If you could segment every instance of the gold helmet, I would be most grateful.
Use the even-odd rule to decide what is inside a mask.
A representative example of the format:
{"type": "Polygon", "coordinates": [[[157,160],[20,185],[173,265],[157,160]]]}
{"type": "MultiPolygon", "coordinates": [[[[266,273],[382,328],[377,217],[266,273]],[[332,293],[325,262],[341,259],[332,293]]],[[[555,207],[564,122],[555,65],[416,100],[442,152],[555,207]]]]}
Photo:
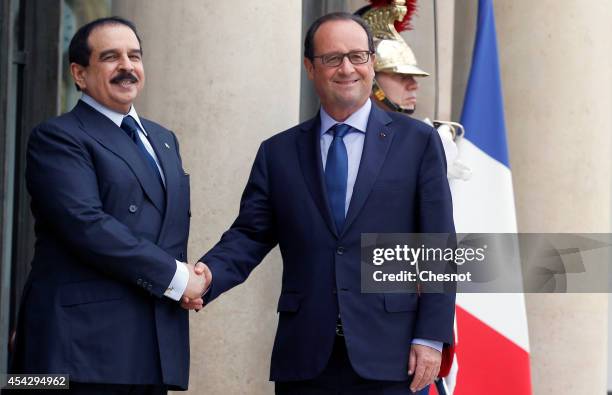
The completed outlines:
{"type": "Polygon", "coordinates": [[[371,5],[356,11],[365,21],[372,30],[375,45],[376,57],[374,64],[374,72],[384,72],[404,74],[418,76],[429,76],[429,74],[418,67],[417,61],[413,52],[399,32],[410,28],[409,22],[416,9],[416,0],[370,0],[371,5]]]}

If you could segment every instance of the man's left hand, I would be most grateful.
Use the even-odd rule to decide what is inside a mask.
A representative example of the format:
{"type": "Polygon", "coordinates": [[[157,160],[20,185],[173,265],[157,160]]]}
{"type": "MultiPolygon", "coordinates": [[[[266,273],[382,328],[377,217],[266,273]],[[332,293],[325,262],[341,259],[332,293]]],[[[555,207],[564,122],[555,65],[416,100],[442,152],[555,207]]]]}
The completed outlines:
{"type": "Polygon", "coordinates": [[[438,374],[440,369],[442,353],[430,347],[417,344],[412,344],[409,359],[408,374],[410,375],[414,374],[410,387],[411,392],[416,392],[433,383],[438,374]]]}

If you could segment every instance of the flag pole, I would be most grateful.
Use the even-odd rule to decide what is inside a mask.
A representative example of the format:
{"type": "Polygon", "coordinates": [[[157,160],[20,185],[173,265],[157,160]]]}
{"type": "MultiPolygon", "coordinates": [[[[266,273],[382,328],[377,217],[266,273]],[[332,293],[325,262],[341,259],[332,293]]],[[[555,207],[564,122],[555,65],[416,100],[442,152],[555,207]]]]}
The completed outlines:
{"type": "Polygon", "coordinates": [[[434,106],[434,115],[433,119],[439,119],[439,100],[440,102],[439,93],[439,64],[438,41],[438,29],[437,6],[437,0],[433,0],[433,23],[434,45],[434,93],[435,97],[434,106]]]}

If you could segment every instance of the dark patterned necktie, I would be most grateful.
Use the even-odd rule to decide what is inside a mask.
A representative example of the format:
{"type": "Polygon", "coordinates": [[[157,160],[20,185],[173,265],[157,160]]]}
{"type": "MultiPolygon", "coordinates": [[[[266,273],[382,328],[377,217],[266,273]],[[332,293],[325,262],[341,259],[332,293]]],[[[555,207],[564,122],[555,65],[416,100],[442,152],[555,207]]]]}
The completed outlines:
{"type": "Polygon", "coordinates": [[[138,124],[132,116],[128,115],[123,120],[121,124],[121,129],[123,129],[134,142],[138,147],[143,157],[154,172],[157,175],[158,179],[162,186],[164,185],[162,178],[154,158],[147,150],[140,138],[138,137],[139,129],[138,124]]]}

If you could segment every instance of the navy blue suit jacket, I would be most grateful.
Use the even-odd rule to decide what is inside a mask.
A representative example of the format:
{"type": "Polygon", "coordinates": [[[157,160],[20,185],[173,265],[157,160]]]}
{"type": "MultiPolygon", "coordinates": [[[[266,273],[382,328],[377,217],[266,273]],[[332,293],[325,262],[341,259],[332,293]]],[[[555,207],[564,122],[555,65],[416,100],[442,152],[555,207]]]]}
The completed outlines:
{"type": "Polygon", "coordinates": [[[436,131],[425,124],[400,114],[387,113],[372,105],[366,133],[362,157],[343,232],[337,233],[326,196],[320,149],[319,116],[272,137],[261,144],[242,198],[239,215],[231,227],[202,259],[212,270],[214,280],[206,299],[211,300],[244,281],[253,269],[275,245],[279,245],[283,261],[282,291],[278,303],[279,321],[271,361],[271,381],[309,380],[323,371],[331,353],[338,313],[342,318],[348,355],[356,372],[364,378],[395,381],[408,380],[407,370],[410,345],[414,337],[451,343],[455,295],[431,294],[366,294],[360,292],[360,236],[367,232],[435,232],[454,233],[451,197],[447,180],[443,147],[436,131]]]}
{"type": "Polygon", "coordinates": [[[177,141],[173,133],[150,121],[141,120],[163,169],[166,183],[165,190],[126,132],[81,100],[72,111],[43,123],[32,131],[28,144],[26,177],[35,222],[36,244],[32,268],[23,293],[16,342],[16,351],[12,371],[26,373],[68,373],[72,381],[83,382],[129,384],[166,384],[174,388],[187,388],[189,361],[188,314],[176,302],[163,296],[176,271],[175,258],[185,262],[189,225],[189,178],[183,170],[177,141]]]}

